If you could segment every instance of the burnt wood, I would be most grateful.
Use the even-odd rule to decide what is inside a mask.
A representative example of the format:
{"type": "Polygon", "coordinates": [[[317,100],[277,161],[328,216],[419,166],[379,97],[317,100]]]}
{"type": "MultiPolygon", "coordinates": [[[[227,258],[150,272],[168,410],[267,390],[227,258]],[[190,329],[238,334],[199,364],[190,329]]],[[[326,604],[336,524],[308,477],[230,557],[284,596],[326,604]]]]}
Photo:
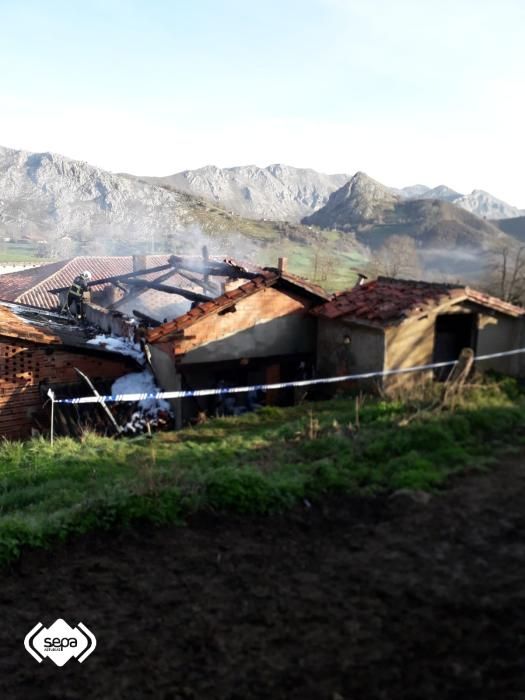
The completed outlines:
{"type": "MultiPolygon", "coordinates": [[[[90,281],[87,286],[90,287],[106,283],[119,282],[139,276],[143,274],[149,274],[162,271],[167,270],[171,267],[171,263],[155,267],[118,275],[117,275],[90,281]]],[[[67,291],[70,287],[63,287],[49,290],[52,294],[57,294],[63,291],[67,291]]]]}
{"type": "Polygon", "coordinates": [[[126,284],[146,289],[149,288],[159,291],[171,294],[177,294],[195,302],[199,302],[212,301],[212,297],[201,294],[185,289],[179,287],[152,282],[147,280],[133,279],[128,279],[126,284]]]}

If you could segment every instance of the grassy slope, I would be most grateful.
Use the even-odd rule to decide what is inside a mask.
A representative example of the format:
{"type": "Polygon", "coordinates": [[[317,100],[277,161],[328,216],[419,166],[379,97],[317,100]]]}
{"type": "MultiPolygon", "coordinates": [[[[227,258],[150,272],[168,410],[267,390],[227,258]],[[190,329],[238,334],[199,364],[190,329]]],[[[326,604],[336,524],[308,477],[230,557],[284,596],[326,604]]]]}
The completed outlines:
{"type": "Polygon", "coordinates": [[[17,556],[24,545],[45,545],[72,534],[143,518],[155,522],[177,521],[189,512],[204,508],[223,508],[243,512],[264,512],[292,505],[297,499],[314,498],[329,490],[356,492],[386,491],[404,487],[431,489],[441,486],[450,474],[463,470],[467,465],[486,466],[489,454],[510,441],[518,442],[519,428],[525,424],[525,400],[511,380],[468,390],[459,409],[420,415],[404,427],[398,424],[422,405],[415,399],[410,402],[367,400],[359,411],[360,428],[356,429],[355,401],[349,397],[286,409],[268,408],[237,418],[213,420],[201,426],[174,433],[157,434],[150,442],[144,438],[117,441],[88,435],[81,443],[62,438],[53,447],[41,439],[25,443],[4,443],[0,448],[0,564],[17,556]]]}
{"type": "MultiPolygon", "coordinates": [[[[276,266],[278,256],[287,257],[290,271],[320,284],[330,291],[346,288],[355,284],[356,274],[353,268],[361,268],[365,263],[364,251],[351,234],[334,230],[326,230],[285,222],[246,219],[192,196],[180,193],[187,205],[188,217],[185,223],[189,226],[198,225],[199,229],[217,243],[221,253],[242,259],[249,259],[258,264],[276,266]]],[[[184,253],[184,241],[179,249],[184,253]]]]}
{"type": "MultiPolygon", "coordinates": [[[[287,257],[290,271],[320,284],[330,291],[346,288],[355,284],[356,275],[353,268],[361,268],[366,262],[363,249],[350,234],[337,231],[327,231],[284,222],[250,220],[228,212],[195,197],[181,193],[186,209],[186,216],[181,222],[191,232],[197,227],[198,232],[195,238],[180,234],[173,239],[166,233],[164,238],[157,232],[155,252],[173,252],[184,254],[200,251],[198,241],[209,243],[212,253],[250,261],[263,266],[276,266],[279,255],[287,257]]],[[[37,257],[37,246],[25,245],[9,242],[0,246],[0,262],[49,262],[37,257]]],[[[90,246],[90,240],[85,244],[78,243],[78,249],[71,251],[70,255],[111,254],[130,254],[137,251],[136,241],[130,240],[125,243],[119,239],[107,252],[99,247],[94,253],[90,246]]]]}
{"type": "Polygon", "coordinates": [[[44,264],[49,261],[38,255],[37,246],[35,245],[26,245],[9,242],[5,242],[0,245],[0,263],[35,262],[44,264]]]}
{"type": "Polygon", "coordinates": [[[513,237],[520,242],[525,242],[525,215],[520,217],[518,217],[507,219],[503,219],[493,222],[502,230],[513,237]]]}

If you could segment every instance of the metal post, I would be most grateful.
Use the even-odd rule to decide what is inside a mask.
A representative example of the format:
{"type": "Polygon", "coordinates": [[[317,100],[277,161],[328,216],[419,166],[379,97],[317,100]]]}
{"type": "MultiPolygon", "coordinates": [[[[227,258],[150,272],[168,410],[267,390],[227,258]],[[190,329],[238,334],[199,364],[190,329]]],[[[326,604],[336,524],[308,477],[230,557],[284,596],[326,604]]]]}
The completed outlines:
{"type": "Polygon", "coordinates": [[[55,395],[52,389],[48,389],[48,393],[47,394],[51,401],[51,410],[50,433],[50,442],[52,446],[54,443],[54,413],[55,395]]]}

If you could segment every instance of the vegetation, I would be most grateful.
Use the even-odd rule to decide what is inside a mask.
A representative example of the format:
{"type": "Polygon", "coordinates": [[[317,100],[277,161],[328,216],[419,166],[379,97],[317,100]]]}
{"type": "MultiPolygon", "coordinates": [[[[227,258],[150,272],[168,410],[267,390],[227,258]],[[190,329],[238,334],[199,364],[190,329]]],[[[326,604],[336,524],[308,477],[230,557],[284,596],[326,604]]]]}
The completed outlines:
{"type": "Polygon", "coordinates": [[[44,252],[39,245],[33,243],[29,243],[14,241],[4,241],[0,243],[0,263],[36,262],[40,264],[47,262],[44,252]]]}
{"type": "Polygon", "coordinates": [[[365,269],[369,277],[374,278],[380,275],[384,275],[388,277],[411,279],[420,279],[423,275],[417,247],[415,240],[408,236],[393,234],[386,241],[371,259],[365,269]]]}
{"type": "MultiPolygon", "coordinates": [[[[287,257],[290,272],[304,277],[321,285],[330,292],[353,286],[357,276],[354,268],[362,268],[369,254],[362,245],[358,244],[353,234],[334,230],[324,230],[317,227],[278,221],[248,219],[210,204],[193,196],[181,194],[188,206],[188,218],[185,222],[189,229],[196,226],[196,237],[211,246],[211,252],[227,253],[241,260],[251,261],[262,266],[276,266],[278,256],[287,257]]],[[[172,237],[160,242],[157,251],[187,253],[187,243],[183,238],[172,237]]]]}
{"type": "MultiPolygon", "coordinates": [[[[51,445],[42,438],[23,443],[4,443],[0,448],[0,562],[4,563],[16,557],[24,546],[47,546],[70,535],[123,524],[139,519],[157,523],[179,521],[191,512],[208,508],[261,513],[286,508],[301,499],[314,499],[331,490],[358,493],[387,492],[398,488],[433,489],[441,487],[450,475],[471,467],[486,469],[492,454],[510,442],[519,442],[525,416],[525,399],[512,379],[467,388],[456,407],[428,410],[429,395],[400,400],[340,398],[283,409],[270,406],[242,417],[218,419],[179,432],[158,434],[151,439],[113,440],[88,434],[79,442],[63,438],[51,445]]],[[[438,390],[435,386],[428,389],[431,394],[438,390]]]]}
{"type": "Polygon", "coordinates": [[[489,253],[485,279],[482,286],[490,293],[512,303],[521,304],[525,303],[525,245],[510,245],[495,246],[489,253]]]}

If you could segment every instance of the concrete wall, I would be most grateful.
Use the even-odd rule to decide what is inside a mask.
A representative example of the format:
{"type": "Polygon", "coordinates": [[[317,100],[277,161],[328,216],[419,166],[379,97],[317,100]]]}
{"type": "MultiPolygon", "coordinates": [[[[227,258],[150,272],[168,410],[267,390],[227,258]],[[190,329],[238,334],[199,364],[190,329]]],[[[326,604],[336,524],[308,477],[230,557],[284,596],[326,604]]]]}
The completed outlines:
{"type": "MultiPolygon", "coordinates": [[[[382,371],[384,366],[385,350],[385,337],[382,330],[358,324],[354,324],[340,319],[333,320],[321,318],[318,321],[317,350],[317,365],[320,376],[339,376],[354,373],[377,371],[382,371]],[[345,338],[349,338],[350,342],[345,342],[345,338]]],[[[361,382],[359,386],[370,387],[370,382],[365,383],[361,382]]],[[[373,384],[381,384],[381,380],[376,380],[373,384]]]]}
{"type": "Polygon", "coordinates": [[[186,331],[186,338],[175,343],[174,350],[176,356],[181,356],[181,364],[192,364],[225,361],[247,357],[254,358],[315,352],[315,319],[307,315],[309,302],[272,288],[267,288],[237,303],[234,311],[222,314],[214,314],[195,323],[186,331]]]}
{"type": "MultiPolygon", "coordinates": [[[[477,353],[481,355],[494,353],[522,347],[523,320],[498,314],[493,316],[484,314],[479,317],[477,353]]],[[[504,358],[499,358],[479,363],[479,369],[494,369],[500,372],[514,376],[518,376],[522,373],[523,363],[523,356],[511,356],[504,358]]]]}
{"type": "MultiPolygon", "coordinates": [[[[521,319],[509,317],[495,312],[491,312],[478,305],[465,301],[457,303],[448,303],[440,306],[430,312],[410,317],[397,326],[386,329],[386,369],[394,369],[427,364],[433,362],[436,317],[441,314],[457,314],[461,313],[476,314],[477,320],[477,341],[474,350],[477,354],[488,354],[518,348],[521,342],[523,323],[521,319]]],[[[519,373],[521,360],[515,357],[479,362],[479,370],[492,369],[508,374],[515,375],[519,373]]],[[[431,371],[426,373],[418,373],[387,379],[388,386],[410,383],[434,376],[431,371]]]]}
{"type": "MultiPolygon", "coordinates": [[[[385,332],[386,346],[385,369],[398,369],[427,364],[431,363],[433,359],[436,313],[431,312],[407,319],[398,326],[387,328],[385,332]]],[[[385,379],[385,387],[390,390],[402,386],[408,386],[421,381],[433,379],[433,371],[428,371],[389,377],[385,379]]]]}
{"type": "MultiPolygon", "coordinates": [[[[156,379],[157,385],[164,391],[177,391],[181,389],[181,377],[177,372],[174,363],[173,357],[169,352],[168,347],[163,350],[160,346],[148,345],[146,354],[149,356],[151,367],[156,379]]],[[[174,399],[169,401],[175,416],[175,427],[180,428],[182,424],[182,416],[181,405],[182,399],[174,399]]]]}

